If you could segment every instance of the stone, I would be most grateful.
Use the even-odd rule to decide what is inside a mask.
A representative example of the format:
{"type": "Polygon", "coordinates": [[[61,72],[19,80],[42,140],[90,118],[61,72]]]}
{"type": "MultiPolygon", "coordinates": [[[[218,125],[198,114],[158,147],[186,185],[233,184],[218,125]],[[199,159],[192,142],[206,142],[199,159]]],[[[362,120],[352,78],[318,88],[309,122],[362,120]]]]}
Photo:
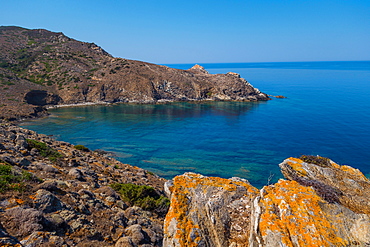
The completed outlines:
{"type": "Polygon", "coordinates": [[[136,247],[136,246],[133,242],[130,237],[124,236],[126,237],[122,237],[116,242],[115,247],[136,247]]]}
{"type": "Polygon", "coordinates": [[[58,183],[56,181],[52,180],[53,181],[46,181],[42,183],[36,187],[36,190],[42,189],[46,190],[50,192],[57,192],[61,191],[59,187],[58,189],[58,183]]]}
{"type": "Polygon", "coordinates": [[[169,187],[171,194],[171,206],[166,216],[164,230],[164,246],[186,246],[190,245],[203,246],[228,246],[231,242],[242,243],[249,236],[250,226],[251,205],[254,199],[258,194],[258,190],[249,184],[246,180],[238,179],[227,179],[206,177],[193,173],[186,173],[173,179],[173,186],[169,187]],[[242,224],[243,228],[241,229],[235,226],[242,224]]]}
{"type": "Polygon", "coordinates": [[[78,180],[82,180],[83,179],[83,175],[81,170],[77,168],[73,168],[69,171],[68,175],[69,175],[74,178],[78,180]]]}
{"type": "Polygon", "coordinates": [[[43,227],[42,223],[44,218],[41,212],[37,210],[32,208],[27,208],[18,206],[13,208],[6,210],[5,215],[12,218],[13,220],[12,222],[14,227],[18,228],[18,234],[22,236],[24,236],[30,234],[35,231],[41,230],[44,228],[43,227]]]}
{"type": "Polygon", "coordinates": [[[370,217],[368,205],[370,182],[359,170],[346,166],[341,166],[326,158],[311,156],[303,156],[299,158],[289,158],[280,164],[283,174],[288,180],[281,179],[276,183],[258,190],[242,179],[236,178],[226,179],[206,177],[198,174],[188,173],[175,177],[172,182],[166,184],[171,194],[171,205],[166,217],[164,225],[164,240],[163,245],[167,247],[182,246],[261,246],[266,247],[289,246],[307,246],[308,242],[311,246],[368,246],[370,237],[370,217]]]}
{"type": "Polygon", "coordinates": [[[35,208],[39,209],[45,213],[49,213],[57,211],[62,210],[64,207],[63,203],[53,194],[50,192],[44,189],[38,189],[36,193],[34,203],[35,201],[35,208]]]}
{"type": "Polygon", "coordinates": [[[50,173],[59,173],[59,170],[52,166],[41,162],[37,163],[35,165],[38,170],[44,171],[50,173]]]}
{"type": "Polygon", "coordinates": [[[370,181],[357,169],[347,166],[341,166],[337,164],[329,159],[318,156],[303,156],[303,159],[291,158],[287,159],[279,165],[283,174],[287,179],[296,181],[305,186],[312,186],[319,195],[328,201],[339,203],[358,213],[363,213],[370,214],[370,186],[370,181]]]}
{"type": "Polygon", "coordinates": [[[147,243],[150,243],[150,240],[147,234],[147,233],[144,232],[141,226],[142,225],[136,224],[128,227],[127,227],[125,231],[126,235],[130,237],[132,241],[135,245],[139,245],[147,243]]]}

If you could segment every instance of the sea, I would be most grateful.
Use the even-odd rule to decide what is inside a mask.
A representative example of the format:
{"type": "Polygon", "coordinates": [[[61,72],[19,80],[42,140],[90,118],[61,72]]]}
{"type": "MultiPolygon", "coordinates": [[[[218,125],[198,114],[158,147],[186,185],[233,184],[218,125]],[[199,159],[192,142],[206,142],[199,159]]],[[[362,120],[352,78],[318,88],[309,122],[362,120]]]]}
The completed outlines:
{"type": "MultiPolygon", "coordinates": [[[[341,165],[349,165],[359,169],[370,178],[370,61],[345,61],[341,62],[285,62],[263,63],[221,63],[201,64],[210,74],[236,72],[261,91],[270,95],[282,95],[287,98],[276,98],[263,102],[179,102],[164,104],[123,104],[67,107],[50,110],[50,117],[20,123],[23,127],[48,135],[52,135],[55,139],[85,146],[92,150],[101,149],[109,152],[122,162],[146,169],[167,179],[186,172],[192,172],[225,178],[240,177],[249,180],[252,185],[259,187],[276,182],[282,175],[278,166],[284,159],[304,155],[318,155],[327,157],[341,165]]],[[[188,69],[195,64],[167,64],[171,68],[188,69]]]]}

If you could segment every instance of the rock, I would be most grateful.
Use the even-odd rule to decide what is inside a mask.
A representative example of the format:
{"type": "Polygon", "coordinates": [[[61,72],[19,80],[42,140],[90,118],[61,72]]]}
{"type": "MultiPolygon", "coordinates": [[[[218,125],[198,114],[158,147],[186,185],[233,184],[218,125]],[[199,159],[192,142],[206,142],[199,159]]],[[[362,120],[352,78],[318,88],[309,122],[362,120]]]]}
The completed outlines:
{"type": "Polygon", "coordinates": [[[192,245],[201,246],[229,246],[232,242],[241,243],[249,236],[250,226],[251,205],[254,199],[258,194],[258,190],[249,184],[246,180],[238,179],[226,179],[205,177],[194,173],[187,173],[183,175],[175,177],[173,181],[173,186],[169,188],[171,192],[171,206],[166,216],[164,230],[164,246],[188,246],[192,245]]]}
{"type": "Polygon", "coordinates": [[[9,235],[0,223],[0,245],[3,246],[20,246],[20,243],[16,238],[9,235]]]}
{"type": "Polygon", "coordinates": [[[31,208],[19,207],[20,206],[6,210],[5,215],[12,218],[12,227],[19,229],[17,231],[19,236],[25,236],[35,231],[42,230],[43,228],[42,221],[43,223],[44,218],[41,212],[35,209],[31,208]]]}
{"type": "Polygon", "coordinates": [[[116,242],[115,247],[136,247],[136,246],[133,242],[130,237],[124,236],[126,237],[122,237],[116,242]]]}
{"type": "Polygon", "coordinates": [[[63,203],[54,195],[50,192],[44,189],[40,189],[36,191],[35,200],[35,208],[39,209],[45,213],[49,213],[57,211],[62,210],[64,207],[63,203]]]}
{"type": "Polygon", "coordinates": [[[188,70],[190,71],[204,73],[209,74],[208,70],[207,72],[204,67],[197,64],[196,64],[191,68],[188,70]]]}
{"type": "Polygon", "coordinates": [[[40,163],[36,163],[35,165],[38,170],[44,171],[50,173],[59,173],[59,170],[52,166],[44,163],[38,162],[40,163]]]}
{"type": "Polygon", "coordinates": [[[58,187],[58,183],[55,181],[46,181],[42,183],[36,187],[36,190],[42,189],[52,192],[58,192],[62,190],[59,188],[58,187]]]}
{"type": "Polygon", "coordinates": [[[38,156],[39,154],[39,153],[38,149],[34,148],[33,147],[30,151],[30,154],[33,156],[38,156]]]}
{"type": "MultiPolygon", "coordinates": [[[[0,161],[11,166],[12,176],[20,177],[23,187],[17,182],[4,192],[0,193],[0,246],[22,244],[22,246],[113,246],[119,238],[125,237],[126,228],[131,225],[140,224],[142,230],[129,229],[128,233],[141,245],[161,246],[163,235],[163,217],[136,207],[132,208],[132,214],[127,218],[123,210],[129,207],[121,199],[119,195],[108,185],[115,183],[128,183],[131,179],[145,176],[147,180],[136,179],[136,183],[140,185],[149,185],[153,187],[161,194],[165,180],[157,176],[152,176],[141,169],[124,164],[95,152],[88,151],[83,153],[75,149],[72,145],[56,141],[50,137],[26,130],[8,123],[0,123],[0,140],[5,149],[0,149],[0,161]],[[61,153],[63,157],[52,163],[47,159],[34,150],[24,150],[17,142],[21,143],[23,137],[44,143],[61,153]],[[74,160],[77,167],[71,167],[67,165],[74,160]],[[121,169],[114,169],[111,164],[117,165],[121,169]],[[131,175],[126,176],[125,171],[131,175]],[[18,186],[22,187],[19,192],[18,186]]],[[[136,247],[131,237],[127,236],[136,247]]]]}
{"type": "Polygon", "coordinates": [[[240,78],[240,74],[233,72],[227,72],[229,73],[225,73],[228,75],[236,77],[236,78],[240,78]]]}
{"type": "Polygon", "coordinates": [[[27,238],[21,241],[22,246],[32,247],[45,246],[48,242],[49,244],[50,236],[51,234],[48,232],[39,231],[35,231],[27,238]]]}
{"type": "Polygon", "coordinates": [[[310,156],[303,156],[299,159],[295,158],[286,159],[280,166],[284,175],[288,180],[280,180],[275,184],[263,187],[260,191],[253,187],[246,181],[235,178],[229,179],[211,178],[191,173],[175,177],[172,184],[167,184],[171,194],[171,206],[166,217],[164,227],[164,246],[264,246],[268,247],[283,246],[305,246],[309,244],[313,246],[368,246],[370,237],[370,217],[368,205],[370,182],[359,170],[346,166],[341,166],[326,158],[310,156]]]}
{"type": "Polygon", "coordinates": [[[22,135],[17,135],[15,139],[16,146],[17,145],[21,147],[21,148],[26,149],[28,148],[28,144],[25,137],[22,135]]]}
{"type": "Polygon", "coordinates": [[[319,195],[328,201],[339,203],[358,213],[370,214],[370,181],[357,169],[347,166],[341,166],[330,160],[330,159],[317,156],[304,156],[300,159],[294,158],[287,159],[279,165],[283,174],[287,179],[294,180],[305,186],[312,186],[319,195]]]}
{"type": "Polygon", "coordinates": [[[78,180],[82,180],[83,179],[83,175],[81,170],[77,168],[72,168],[69,172],[68,174],[72,177],[78,180]]]}
{"type": "Polygon", "coordinates": [[[27,167],[31,164],[31,160],[30,162],[29,160],[25,158],[21,158],[18,163],[20,163],[18,164],[23,167],[27,167]]]}
{"type": "Polygon", "coordinates": [[[139,245],[147,243],[150,243],[150,239],[148,235],[143,230],[141,226],[142,225],[136,224],[128,227],[125,231],[126,235],[130,237],[132,241],[135,245],[139,245]]]}
{"type": "Polygon", "coordinates": [[[78,195],[79,193],[83,199],[91,199],[95,198],[95,194],[94,193],[90,191],[85,189],[82,189],[78,191],[78,195]]]}

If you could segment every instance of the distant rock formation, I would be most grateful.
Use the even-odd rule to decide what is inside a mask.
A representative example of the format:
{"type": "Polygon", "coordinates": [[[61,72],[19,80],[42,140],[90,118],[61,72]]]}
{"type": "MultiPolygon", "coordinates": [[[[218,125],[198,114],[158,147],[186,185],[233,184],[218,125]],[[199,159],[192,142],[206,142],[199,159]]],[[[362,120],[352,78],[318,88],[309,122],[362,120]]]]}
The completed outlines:
{"type": "Polygon", "coordinates": [[[226,179],[207,177],[192,173],[188,173],[176,177],[171,181],[166,183],[167,190],[171,195],[171,206],[165,220],[164,227],[164,246],[213,246],[217,247],[232,246],[266,246],[270,247],[285,246],[368,246],[370,242],[370,182],[359,170],[346,166],[341,166],[326,158],[311,156],[303,156],[299,158],[288,158],[280,166],[284,175],[289,180],[280,180],[275,184],[266,186],[259,190],[250,185],[247,181],[238,178],[226,179]]]}
{"type": "Polygon", "coordinates": [[[70,104],[97,103],[131,102],[146,103],[177,101],[227,100],[234,101],[248,101],[269,100],[268,96],[256,89],[244,79],[235,73],[213,75],[208,73],[202,66],[196,65],[188,70],[180,70],[144,62],[113,57],[94,43],[81,42],[70,38],[61,33],[55,33],[42,29],[30,30],[26,28],[1,26],[0,31],[0,101],[0,119],[16,119],[43,114],[37,107],[70,104]]]}

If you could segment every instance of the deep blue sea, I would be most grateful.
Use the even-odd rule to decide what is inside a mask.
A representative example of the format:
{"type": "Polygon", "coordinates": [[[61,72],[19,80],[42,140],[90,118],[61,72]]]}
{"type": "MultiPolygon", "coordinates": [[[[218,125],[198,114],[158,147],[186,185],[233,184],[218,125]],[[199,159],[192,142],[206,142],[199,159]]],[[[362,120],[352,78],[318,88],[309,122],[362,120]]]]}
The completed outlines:
{"type": "MultiPolygon", "coordinates": [[[[51,110],[51,117],[23,123],[22,126],[73,144],[81,144],[93,149],[102,149],[116,153],[119,161],[147,169],[167,179],[189,171],[211,176],[218,176],[227,178],[235,176],[246,178],[254,185],[259,187],[267,184],[272,176],[271,183],[282,177],[278,165],[286,158],[306,154],[326,156],[340,164],[347,164],[360,169],[366,176],[370,177],[370,61],[364,62],[324,62],[201,64],[211,73],[236,72],[263,92],[273,95],[283,95],[288,98],[255,103],[239,102],[176,103],[152,105],[122,104],[117,105],[73,107],[51,110]]],[[[193,64],[180,64],[167,66],[183,69],[189,69],[193,64]]]]}

